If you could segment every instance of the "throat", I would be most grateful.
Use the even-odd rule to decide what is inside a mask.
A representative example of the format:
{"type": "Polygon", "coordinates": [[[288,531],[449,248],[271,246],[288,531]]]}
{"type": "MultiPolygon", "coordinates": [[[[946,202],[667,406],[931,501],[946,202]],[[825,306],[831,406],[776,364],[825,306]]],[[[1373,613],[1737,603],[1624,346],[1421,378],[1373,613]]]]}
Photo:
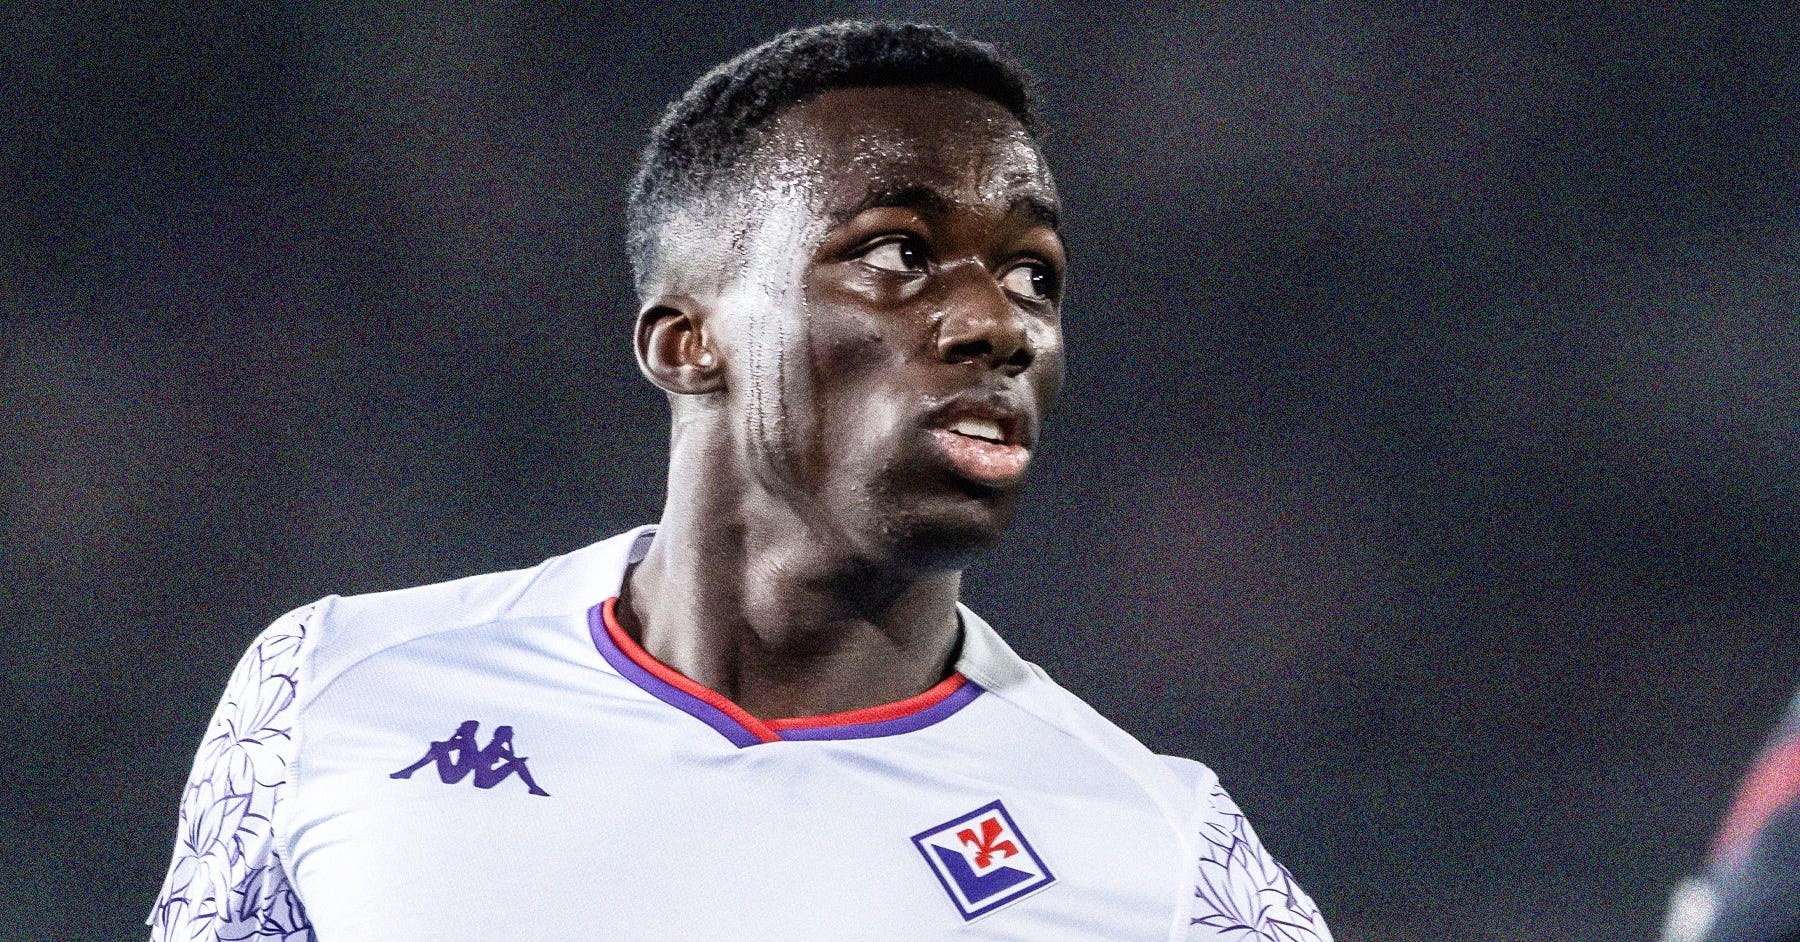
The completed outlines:
{"type": "Polygon", "coordinates": [[[932,573],[871,597],[868,579],[849,579],[778,563],[778,554],[758,554],[763,565],[749,565],[749,554],[672,552],[678,538],[660,530],[645,559],[626,573],[617,610],[620,628],[661,664],[738,705],[754,717],[770,720],[806,718],[885,706],[924,694],[951,677],[960,647],[961,627],[955,610],[960,573],[932,573]]]}

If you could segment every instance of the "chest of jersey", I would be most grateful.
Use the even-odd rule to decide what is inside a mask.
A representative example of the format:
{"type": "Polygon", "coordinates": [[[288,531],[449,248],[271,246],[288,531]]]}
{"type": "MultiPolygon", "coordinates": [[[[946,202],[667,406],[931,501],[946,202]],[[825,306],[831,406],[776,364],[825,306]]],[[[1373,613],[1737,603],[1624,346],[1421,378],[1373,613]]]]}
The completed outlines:
{"type": "Polygon", "coordinates": [[[580,632],[537,631],[522,639],[435,637],[377,657],[340,677],[307,706],[285,828],[295,882],[322,939],[709,939],[724,940],[1121,939],[1168,940],[1182,918],[1193,858],[1138,785],[1071,738],[988,692],[926,729],[875,738],[734,745],[706,724],[656,699],[580,650],[580,632]],[[361,707],[373,703],[405,705],[377,715],[361,707]]]}

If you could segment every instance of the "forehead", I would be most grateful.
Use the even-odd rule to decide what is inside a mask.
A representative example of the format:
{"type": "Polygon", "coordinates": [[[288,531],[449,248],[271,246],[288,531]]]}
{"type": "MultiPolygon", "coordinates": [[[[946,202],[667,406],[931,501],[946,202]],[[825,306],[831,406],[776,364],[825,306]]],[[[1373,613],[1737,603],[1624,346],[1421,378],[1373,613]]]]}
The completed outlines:
{"type": "Polygon", "coordinates": [[[1024,199],[1055,214],[1056,198],[1054,183],[1039,148],[1016,117],[996,102],[964,90],[937,85],[830,89],[783,111],[771,121],[758,152],[759,176],[777,191],[804,190],[827,216],[838,216],[890,194],[922,193],[960,204],[1007,206],[1024,199]]]}

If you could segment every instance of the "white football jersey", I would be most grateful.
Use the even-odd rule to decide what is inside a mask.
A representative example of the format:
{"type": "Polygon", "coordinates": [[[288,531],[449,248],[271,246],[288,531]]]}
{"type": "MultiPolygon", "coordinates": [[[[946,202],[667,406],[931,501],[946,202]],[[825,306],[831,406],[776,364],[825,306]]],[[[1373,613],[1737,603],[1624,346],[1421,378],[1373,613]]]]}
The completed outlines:
{"type": "Polygon", "coordinates": [[[1266,851],[1211,772],[1196,762],[1158,757],[1015,655],[983,620],[961,608],[963,639],[956,674],[928,692],[895,704],[818,718],[762,720],[652,659],[613,622],[610,609],[628,566],[647,548],[653,529],[643,528],[527,569],[395,592],[323,600],[278,619],[241,661],[203,744],[183,801],[175,859],[150,920],[155,940],[562,940],[1145,940],[1330,940],[1316,907],[1266,851]]]}

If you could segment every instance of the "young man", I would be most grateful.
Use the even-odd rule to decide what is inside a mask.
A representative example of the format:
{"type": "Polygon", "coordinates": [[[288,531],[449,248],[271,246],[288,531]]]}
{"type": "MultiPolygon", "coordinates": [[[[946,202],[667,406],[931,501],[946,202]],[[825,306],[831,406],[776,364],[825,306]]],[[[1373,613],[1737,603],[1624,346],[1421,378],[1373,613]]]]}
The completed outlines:
{"type": "Polygon", "coordinates": [[[671,397],[673,428],[668,500],[661,521],[526,570],[371,596],[326,599],[277,620],[240,664],[204,743],[185,799],[175,861],[151,920],[157,939],[392,939],[1329,940],[1315,906],[1270,857],[1208,769],[1154,755],[1019,658],[958,597],[960,570],[1005,527],[1063,372],[1057,193],[1036,143],[1022,74],[987,47],[920,25],[836,24],[782,36],[713,71],[670,108],[646,151],[631,202],[632,249],[642,303],[634,337],[641,371],[671,397]]]}

